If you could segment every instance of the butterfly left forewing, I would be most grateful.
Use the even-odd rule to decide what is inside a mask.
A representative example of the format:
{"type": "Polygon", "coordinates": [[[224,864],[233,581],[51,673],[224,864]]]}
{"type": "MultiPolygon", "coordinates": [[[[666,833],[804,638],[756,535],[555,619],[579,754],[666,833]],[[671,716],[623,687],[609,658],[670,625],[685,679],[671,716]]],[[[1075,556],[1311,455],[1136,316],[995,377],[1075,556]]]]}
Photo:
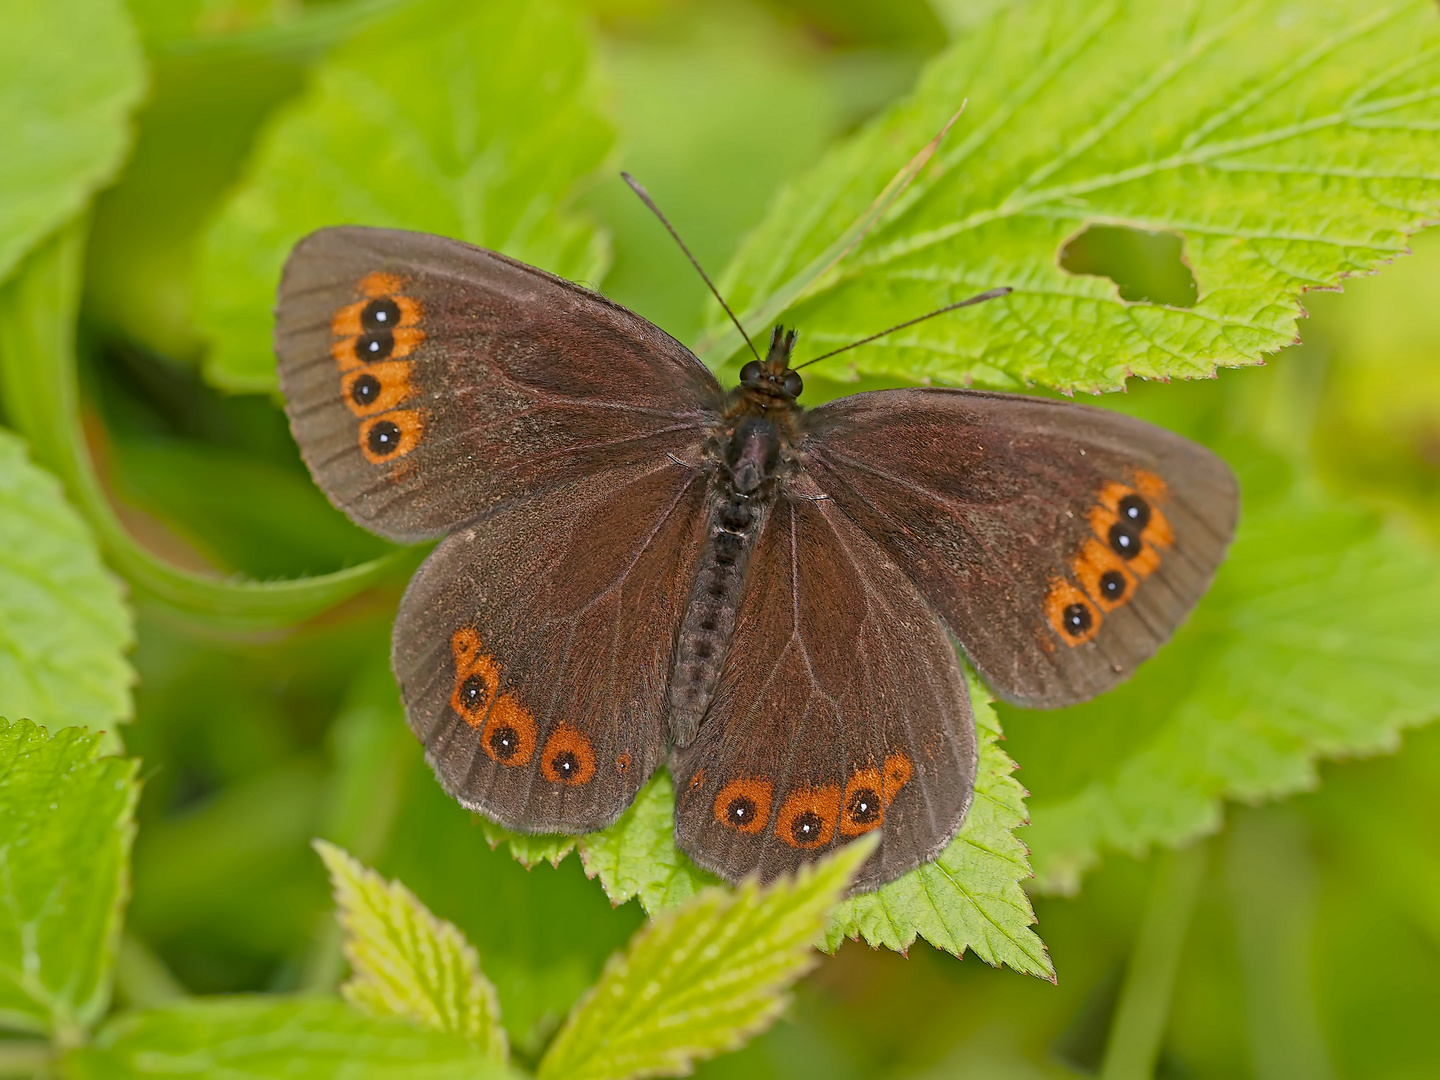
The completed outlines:
{"type": "Polygon", "coordinates": [[[1126,678],[1174,632],[1207,588],[1235,530],[1239,493],[1233,474],[1215,454],[1170,432],[1109,410],[1015,395],[929,389],[861,393],[810,412],[803,456],[808,476],[919,585],[992,689],[1012,702],[1035,707],[1059,707],[1088,699],[1126,678]]]}
{"type": "Polygon", "coordinates": [[[750,574],[716,695],[693,742],[671,752],[677,842],[698,864],[733,881],[753,872],[769,880],[863,834],[878,830],[882,843],[858,875],[856,890],[869,890],[936,856],[955,836],[971,802],[976,763],[975,731],[963,677],[944,629],[918,591],[876,545],[801,478],[779,495],[767,518],[750,563],[750,574]]]}
{"type": "Polygon", "coordinates": [[[393,635],[393,662],[409,721],[444,789],[462,804],[518,831],[578,833],[603,828],[619,816],[664,756],[664,701],[671,654],[704,524],[705,479],[696,469],[662,456],[650,464],[615,471],[532,497],[457,531],[440,544],[418,571],[402,601],[393,635]]]}
{"type": "Polygon", "coordinates": [[[275,337],[279,376],[293,432],[312,474],[333,502],[364,527],[402,541],[437,536],[497,505],[613,469],[679,452],[711,423],[722,394],[714,378],[684,347],[649,323],[595,293],[490,251],[447,238],[411,232],[345,226],[319,230],[298,243],[287,262],[278,296],[275,337]]]}

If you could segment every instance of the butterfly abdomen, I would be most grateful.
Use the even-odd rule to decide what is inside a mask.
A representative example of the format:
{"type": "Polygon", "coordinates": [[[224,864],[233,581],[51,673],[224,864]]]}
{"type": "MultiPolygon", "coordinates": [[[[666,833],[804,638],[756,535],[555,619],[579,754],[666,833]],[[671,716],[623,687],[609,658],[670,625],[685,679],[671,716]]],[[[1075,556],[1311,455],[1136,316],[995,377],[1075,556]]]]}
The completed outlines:
{"type": "Polygon", "coordinates": [[[711,498],[706,540],[679,633],[669,692],[669,727],[672,740],[681,747],[692,741],[714,692],[734,627],[735,619],[748,574],[749,561],[771,501],[762,495],[750,497],[737,491],[727,476],[716,482],[711,498]]]}

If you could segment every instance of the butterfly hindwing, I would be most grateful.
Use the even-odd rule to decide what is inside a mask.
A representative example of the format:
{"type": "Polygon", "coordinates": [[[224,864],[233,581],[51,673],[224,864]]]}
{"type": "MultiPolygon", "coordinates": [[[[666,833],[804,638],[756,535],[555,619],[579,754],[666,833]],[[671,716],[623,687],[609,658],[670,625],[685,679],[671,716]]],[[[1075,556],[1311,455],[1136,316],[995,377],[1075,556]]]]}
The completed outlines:
{"type": "Polygon", "coordinates": [[[1167,640],[1207,588],[1235,530],[1239,493],[1233,474],[1215,454],[1168,431],[1109,410],[1016,395],[910,388],[854,395],[812,410],[803,449],[806,472],[843,513],[865,531],[920,588],[992,689],[1011,702],[1034,707],[1060,707],[1088,699],[1125,679],[1167,640]]]}
{"type": "Polygon", "coordinates": [[[692,442],[710,421],[722,395],[714,377],[682,346],[643,319],[580,287],[485,249],[427,234],[356,227],[322,228],[299,242],[287,262],[278,298],[275,339],[280,379],[293,432],[312,473],[334,503],[366,528],[398,540],[436,537],[504,501],[546,491],[596,473],[653,460],[692,442]]]}
{"type": "Polygon", "coordinates": [[[881,845],[859,874],[856,890],[872,889],[937,855],[957,833],[971,802],[977,755],[973,718],[957,658],[940,621],[886,553],[802,477],[776,498],[760,534],[718,690],[693,743],[672,751],[671,770],[676,783],[676,842],[700,865],[734,881],[754,871],[769,880],[871,830],[881,830],[881,845]]]}
{"type": "Polygon", "coordinates": [[[528,499],[454,532],[421,566],[405,595],[395,625],[392,658],[410,723],[446,791],[466,806],[518,831],[580,833],[613,823],[664,757],[664,703],[670,658],[704,524],[704,479],[696,470],[661,457],[652,467],[633,467],[528,499]]]}

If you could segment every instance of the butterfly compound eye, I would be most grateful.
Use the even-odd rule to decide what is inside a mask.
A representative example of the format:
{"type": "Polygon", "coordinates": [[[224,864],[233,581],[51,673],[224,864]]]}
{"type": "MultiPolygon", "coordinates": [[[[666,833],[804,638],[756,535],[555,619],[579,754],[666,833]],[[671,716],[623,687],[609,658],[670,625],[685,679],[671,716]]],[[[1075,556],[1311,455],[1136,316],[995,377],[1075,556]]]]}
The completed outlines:
{"type": "Polygon", "coordinates": [[[783,381],[782,388],[785,393],[792,398],[797,398],[803,390],[803,379],[795,372],[792,371],[787,373],[783,381]]]}
{"type": "Polygon", "coordinates": [[[763,374],[763,367],[760,362],[752,360],[743,366],[740,373],[740,379],[743,384],[750,387],[758,386],[763,374]]]}

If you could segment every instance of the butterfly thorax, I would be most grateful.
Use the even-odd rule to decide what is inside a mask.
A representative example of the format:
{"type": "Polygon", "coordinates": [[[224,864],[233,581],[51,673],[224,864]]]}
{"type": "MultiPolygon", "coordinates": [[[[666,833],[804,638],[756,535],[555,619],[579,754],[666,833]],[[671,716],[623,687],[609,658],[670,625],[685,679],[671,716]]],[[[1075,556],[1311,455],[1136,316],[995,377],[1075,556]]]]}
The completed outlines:
{"type": "Polygon", "coordinates": [[[714,696],[748,575],[750,559],[780,483],[800,468],[796,452],[802,408],[794,401],[802,388],[800,378],[787,366],[796,335],[776,327],[766,361],[751,361],[742,369],[741,384],[732,393],[707,449],[712,466],[706,536],[678,639],[669,692],[671,738],[680,746],[689,744],[714,696]]]}
{"type": "Polygon", "coordinates": [[[799,440],[799,420],[803,410],[796,401],[803,388],[801,377],[788,366],[797,334],[776,325],[765,361],[752,360],[742,368],[740,385],[731,393],[711,449],[737,492],[750,497],[795,467],[793,448],[799,440]]]}

